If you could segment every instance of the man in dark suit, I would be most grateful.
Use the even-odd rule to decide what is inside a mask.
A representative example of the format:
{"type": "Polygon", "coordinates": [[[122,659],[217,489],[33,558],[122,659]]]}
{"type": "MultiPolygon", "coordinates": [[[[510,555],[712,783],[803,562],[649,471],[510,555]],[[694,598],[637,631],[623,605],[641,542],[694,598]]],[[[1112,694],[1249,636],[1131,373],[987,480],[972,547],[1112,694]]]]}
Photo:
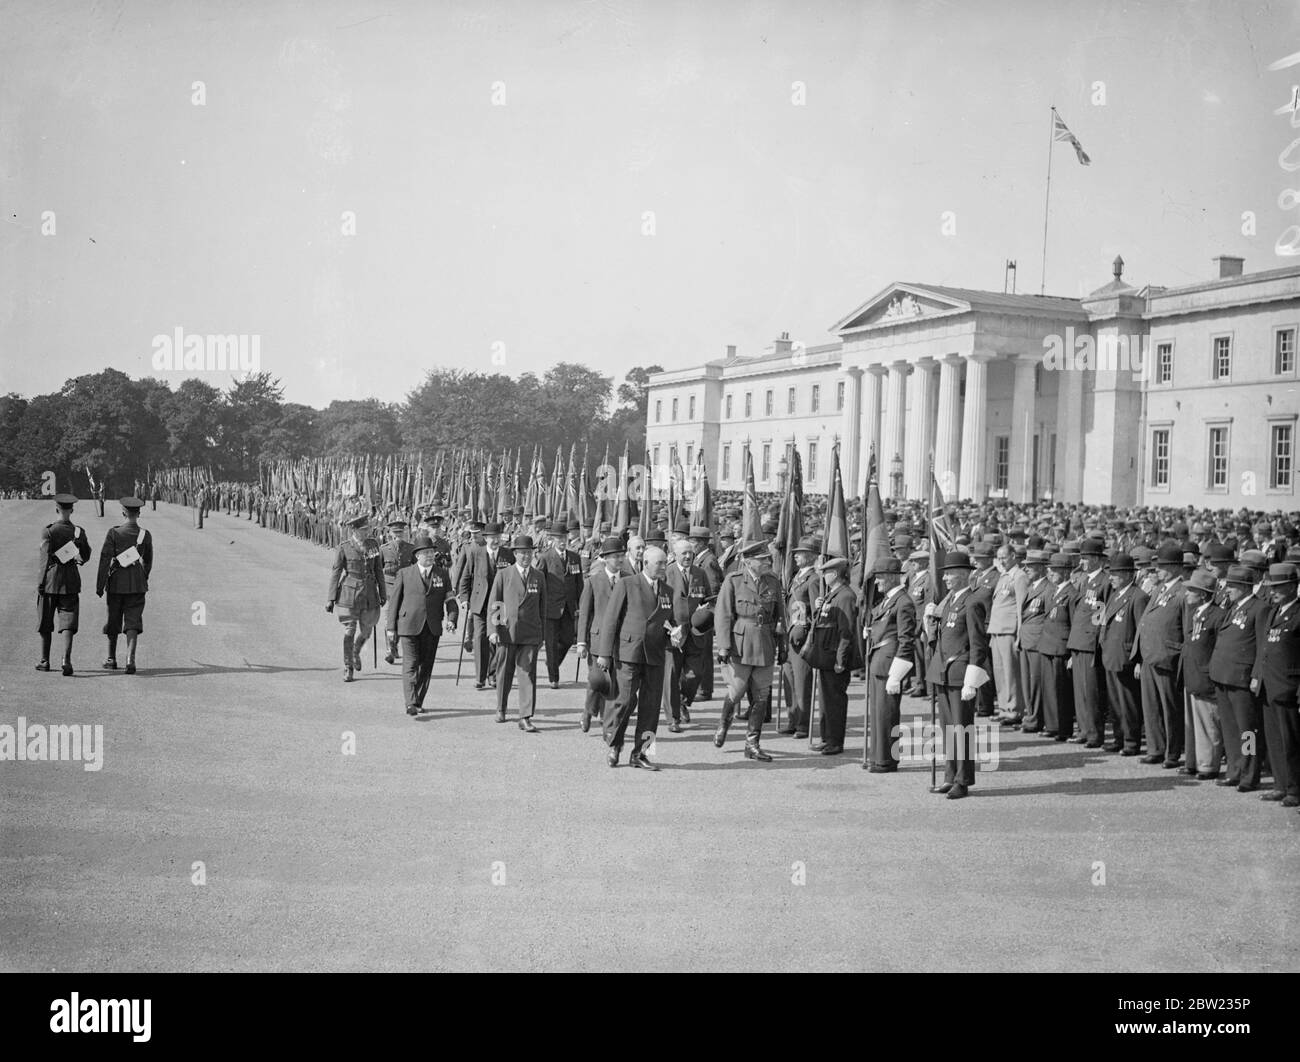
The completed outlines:
{"type": "MultiPolygon", "coordinates": [[[[620,579],[633,577],[623,571],[625,552],[621,541],[617,536],[606,537],[600,549],[601,563],[590,571],[580,600],[577,630],[577,649],[580,659],[590,659],[591,649],[599,635],[601,622],[614,587],[620,579]]],[[[585,733],[589,731],[592,717],[603,718],[606,698],[596,690],[588,688],[580,728],[585,733]]],[[[597,665],[589,660],[589,668],[597,665]]]]}
{"type": "Polygon", "coordinates": [[[1279,800],[1283,807],[1300,807],[1300,603],[1297,599],[1298,578],[1296,565],[1287,563],[1270,564],[1264,583],[1270,597],[1270,607],[1266,610],[1262,636],[1258,642],[1250,689],[1262,698],[1270,759],[1275,781],[1274,789],[1263,798],[1279,800]]]}
{"type": "Polygon", "coordinates": [[[928,609],[930,623],[935,627],[935,641],[926,679],[936,687],[946,762],[944,783],[935,789],[950,799],[963,799],[974,782],[975,709],[978,688],[990,680],[991,656],[987,631],[987,620],[992,594],[985,588],[973,589],[968,582],[973,563],[965,552],[955,549],[946,554],[942,575],[947,592],[939,604],[928,609]]]}
{"type": "Polygon", "coordinates": [[[661,769],[648,758],[647,749],[654,739],[659,720],[666,652],[672,627],[672,595],[662,576],[667,559],[663,550],[656,546],[645,549],[642,573],[620,580],[612,589],[593,648],[603,669],[617,668],[618,695],[612,704],[607,703],[602,724],[604,739],[608,746],[607,765],[617,767],[632,711],[638,713],[630,766],[652,771],[661,769]]]}
{"type": "MultiPolygon", "coordinates": [[[[406,520],[394,519],[387,524],[391,537],[379,548],[388,599],[391,601],[398,571],[415,562],[414,552],[411,542],[406,539],[408,526],[406,520]]],[[[384,661],[391,665],[395,662],[395,653],[398,647],[390,632],[384,661]]]]}
{"type": "Polygon", "coordinates": [[[402,681],[407,715],[416,716],[422,711],[440,638],[440,629],[450,631],[455,629],[459,611],[447,569],[434,563],[436,555],[450,548],[446,543],[435,543],[427,534],[417,535],[413,544],[414,564],[398,568],[389,597],[386,630],[390,646],[401,641],[402,681]]]}
{"type": "MultiPolygon", "coordinates": [[[[712,549],[712,536],[709,528],[697,525],[690,528],[690,537],[696,548],[694,563],[703,573],[709,588],[709,603],[715,603],[720,592],[723,575],[722,568],[712,549]]],[[[711,629],[701,640],[701,658],[703,669],[699,676],[699,686],[696,701],[712,700],[714,679],[714,633],[711,629]]]]}
{"type": "Polygon", "coordinates": [[[72,524],[73,508],[77,499],[72,494],[57,494],[55,498],[57,519],[43,528],[40,552],[40,574],[38,578],[38,630],[41,640],[41,657],[35,669],[48,672],[52,637],[54,631],[64,634],[63,676],[73,675],[71,659],[73,639],[79,627],[79,596],[81,589],[80,567],[88,561],[91,550],[85,530],[72,524]]]}
{"type": "Polygon", "coordinates": [[[871,613],[863,632],[867,642],[868,710],[871,760],[863,765],[871,773],[889,773],[897,770],[898,761],[894,753],[894,745],[900,723],[902,681],[915,666],[914,651],[916,627],[916,611],[914,603],[903,586],[902,563],[896,557],[891,557],[878,562],[874,575],[880,598],[871,613]]]}
{"type": "Polygon", "coordinates": [[[674,622],[683,632],[681,646],[670,645],[663,694],[664,706],[671,714],[670,733],[681,733],[683,722],[690,723],[690,707],[698,687],[700,676],[707,665],[702,657],[705,639],[691,630],[691,619],[697,609],[704,606],[710,598],[709,587],[704,574],[693,562],[694,546],[688,537],[680,537],[674,547],[675,561],[667,566],[665,578],[672,594],[674,622]]]}
{"type": "Polygon", "coordinates": [[[1182,578],[1183,550],[1172,543],[1157,550],[1155,591],[1141,616],[1132,652],[1141,692],[1142,708],[1148,753],[1141,762],[1173,769],[1178,768],[1184,749],[1184,715],[1183,694],[1177,667],[1182,648],[1185,593],[1182,578]]]}
{"type": "Polygon", "coordinates": [[[1073,600],[1070,635],[1067,644],[1070,655],[1070,667],[1076,715],[1081,733],[1077,740],[1090,748],[1100,748],[1103,743],[1105,724],[1105,678],[1098,651],[1098,638],[1108,585],[1102,544],[1097,539],[1087,539],[1081,545],[1079,591],[1073,600]]]}
{"type": "MultiPolygon", "coordinates": [[[[988,590],[991,604],[1002,573],[995,565],[996,552],[999,545],[987,540],[975,542],[970,551],[974,567],[971,577],[971,588],[988,590]]],[[[982,717],[990,717],[994,715],[995,701],[1000,694],[996,689],[996,678],[980,687],[976,707],[976,715],[982,717]]],[[[990,668],[991,673],[995,673],[996,669],[990,668]]]]}
{"type": "Polygon", "coordinates": [[[821,548],[820,540],[807,535],[798,542],[794,556],[796,568],[786,595],[786,611],[789,625],[790,651],[782,670],[788,717],[780,733],[793,735],[798,739],[808,737],[814,670],[799,652],[811,626],[814,602],[823,595],[822,583],[814,567],[821,548]]]}
{"type": "Polygon", "coordinates": [[[1218,777],[1224,750],[1214,684],[1209,675],[1209,666],[1223,613],[1213,601],[1218,588],[1215,575],[1207,569],[1199,569],[1186,581],[1184,594],[1189,609],[1184,626],[1185,635],[1179,663],[1192,716],[1194,740],[1188,743],[1187,755],[1197,761],[1191,766],[1198,780],[1212,780],[1218,777]]]}
{"type": "Polygon", "coordinates": [[[1022,606],[1017,644],[1022,675],[1022,690],[1025,700],[1024,714],[1019,729],[1027,733],[1041,732],[1044,728],[1044,707],[1041,681],[1042,669],[1038,658],[1039,646],[1047,609],[1047,599],[1054,589],[1046,576],[1046,567],[1051,555],[1044,549],[1032,549],[1027,552],[1025,564],[1027,584],[1022,606]]]}
{"type": "Polygon", "coordinates": [[[814,750],[828,756],[843,753],[847,727],[847,693],[852,672],[863,666],[858,643],[857,595],[849,583],[849,559],[841,557],[824,557],[817,565],[823,584],[823,594],[814,604],[810,630],[802,650],[805,660],[816,670],[817,694],[822,706],[819,743],[813,746],[814,750]]]}
{"type": "Polygon", "coordinates": [[[543,640],[543,602],[545,598],[547,575],[533,565],[534,541],[530,535],[518,535],[512,541],[513,564],[498,573],[493,583],[488,611],[489,641],[495,650],[499,647],[497,669],[497,723],[505,723],[508,698],[514,679],[518,674],[520,708],[519,729],[529,733],[539,732],[531,720],[535,712],[537,655],[543,640]]]}
{"type": "Polygon", "coordinates": [[[1227,777],[1217,783],[1224,786],[1236,785],[1240,792],[1258,790],[1264,746],[1263,719],[1259,699],[1251,688],[1259,639],[1267,637],[1265,605],[1253,592],[1254,582],[1251,572],[1245,566],[1233,566],[1228,570],[1225,587],[1227,599],[1209,666],[1209,676],[1215,685],[1227,762],[1227,777]]]}
{"type": "Polygon", "coordinates": [[[567,525],[561,520],[552,524],[548,538],[538,555],[535,566],[546,574],[545,597],[543,604],[544,638],[548,676],[551,688],[558,690],[561,664],[575,641],[578,610],[582,587],[581,559],[576,551],[570,550],[566,547],[567,525]]]}
{"type": "Polygon", "coordinates": [[[1138,622],[1147,604],[1148,597],[1135,583],[1136,568],[1132,556],[1116,553],[1109,560],[1110,589],[1102,613],[1102,621],[1098,639],[1106,680],[1108,704],[1115,742],[1108,749],[1126,756],[1140,755],[1141,729],[1142,724],[1139,683],[1134,673],[1132,654],[1138,622]]]}
{"type": "Polygon", "coordinates": [[[475,690],[484,689],[490,681],[494,682],[493,653],[489,638],[490,628],[487,618],[490,597],[494,582],[500,572],[511,567],[516,562],[511,550],[501,545],[502,524],[495,522],[485,525],[482,545],[471,543],[463,548],[458,558],[458,567],[452,576],[460,609],[467,612],[467,624],[472,620],[472,628],[467,632],[471,638],[475,667],[475,690]]]}
{"type": "Polygon", "coordinates": [[[126,674],[135,674],[137,638],[143,629],[142,617],[153,559],[152,539],[148,531],[138,525],[138,516],[144,502],[132,496],[119,499],[125,522],[110,529],[101,550],[96,589],[97,596],[107,595],[107,621],[103,630],[108,639],[108,655],[103,666],[111,670],[117,668],[116,649],[119,633],[125,633],[127,648],[126,674]]]}
{"type": "Polygon", "coordinates": [[[1068,553],[1052,553],[1049,560],[1048,580],[1051,590],[1046,599],[1046,611],[1038,646],[1039,680],[1044,710],[1044,736],[1059,742],[1068,741],[1072,733],[1075,713],[1069,670],[1068,642],[1076,587],[1071,580],[1073,561],[1068,553]]]}

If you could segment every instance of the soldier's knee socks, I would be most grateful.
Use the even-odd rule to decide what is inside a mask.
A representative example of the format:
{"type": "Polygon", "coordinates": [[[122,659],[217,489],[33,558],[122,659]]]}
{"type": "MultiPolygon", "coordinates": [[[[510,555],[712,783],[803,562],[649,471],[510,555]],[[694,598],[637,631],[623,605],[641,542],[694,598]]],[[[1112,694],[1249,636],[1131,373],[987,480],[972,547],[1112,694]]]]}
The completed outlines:
{"type": "Polygon", "coordinates": [[[71,658],[74,633],[70,631],[64,633],[64,659],[65,663],[70,663],[71,658]]]}
{"type": "Polygon", "coordinates": [[[42,647],[40,661],[48,661],[50,654],[52,635],[48,634],[40,634],[42,647]]]}

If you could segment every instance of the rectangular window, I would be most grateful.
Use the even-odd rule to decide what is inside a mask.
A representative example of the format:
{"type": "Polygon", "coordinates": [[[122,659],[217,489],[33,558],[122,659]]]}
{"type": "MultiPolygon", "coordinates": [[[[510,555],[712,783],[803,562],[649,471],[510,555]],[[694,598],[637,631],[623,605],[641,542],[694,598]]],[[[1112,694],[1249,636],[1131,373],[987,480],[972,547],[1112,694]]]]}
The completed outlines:
{"type": "Polygon", "coordinates": [[[1218,336],[1213,339],[1213,351],[1212,380],[1225,380],[1230,377],[1231,369],[1231,336],[1218,336]]]}
{"type": "Polygon", "coordinates": [[[732,394],[728,393],[725,399],[725,415],[726,419],[731,419],[733,411],[732,394]]]}
{"type": "Polygon", "coordinates": [[[787,394],[787,413],[793,415],[796,410],[796,387],[789,387],[787,394]]]}
{"type": "Polygon", "coordinates": [[[670,467],[675,468],[677,463],[677,447],[674,445],[670,445],[669,450],[669,463],[670,467]]]}
{"type": "Polygon", "coordinates": [[[1274,373],[1280,375],[1292,375],[1295,370],[1295,329],[1281,329],[1276,332],[1274,373]]]}
{"type": "Polygon", "coordinates": [[[1212,489],[1226,489],[1228,480],[1228,427],[1210,427],[1209,432],[1208,461],[1208,471],[1207,486],[1212,489]]]}
{"type": "Polygon", "coordinates": [[[1270,453],[1271,457],[1270,470],[1270,489],[1290,489],[1292,485],[1293,451],[1293,439],[1294,429],[1292,425],[1275,425],[1271,426],[1270,453]]]}
{"type": "Polygon", "coordinates": [[[676,422],[678,419],[678,410],[679,400],[675,397],[672,401],[671,412],[671,416],[672,422],[676,422]]]}
{"type": "Polygon", "coordinates": [[[1009,482],[1009,446],[1010,440],[1009,436],[998,436],[995,441],[994,489],[1001,491],[1007,490],[1009,482]]]}
{"type": "Polygon", "coordinates": [[[692,395],[689,399],[688,410],[688,420],[692,422],[695,418],[696,406],[696,397],[692,395]]]}
{"type": "Polygon", "coordinates": [[[1170,484],[1170,440],[1171,430],[1166,428],[1153,430],[1151,451],[1152,455],[1151,478],[1151,487],[1168,488],[1170,484]]]}
{"type": "Polygon", "coordinates": [[[774,392],[771,390],[767,390],[765,397],[765,415],[769,417],[773,416],[774,412],[774,392]]]}
{"type": "Polygon", "coordinates": [[[814,488],[817,480],[817,461],[818,445],[816,441],[808,443],[808,456],[806,481],[806,485],[814,488]]]}
{"type": "Polygon", "coordinates": [[[1173,343],[1162,343],[1157,346],[1157,383],[1164,384],[1172,383],[1172,357],[1173,343]]]}
{"type": "Polygon", "coordinates": [[[771,443],[764,443],[762,447],[761,481],[765,482],[769,481],[771,468],[771,443]]]}
{"type": "Polygon", "coordinates": [[[845,381],[837,381],[836,400],[836,411],[843,411],[845,397],[845,381]]]}
{"type": "Polygon", "coordinates": [[[723,445],[722,455],[721,481],[725,483],[729,481],[730,477],[730,467],[731,449],[730,445],[723,445]]]}
{"type": "Polygon", "coordinates": [[[820,404],[820,384],[813,384],[811,391],[811,412],[815,413],[819,412],[820,404]]]}
{"type": "Polygon", "coordinates": [[[784,453],[784,458],[787,468],[793,473],[794,457],[794,445],[791,441],[785,444],[784,453]]]}
{"type": "Polygon", "coordinates": [[[752,417],[752,392],[745,392],[744,415],[747,419],[752,417]]]}
{"type": "Polygon", "coordinates": [[[653,450],[653,464],[656,469],[660,466],[660,459],[661,449],[659,445],[656,445],[653,450]]]}
{"type": "Polygon", "coordinates": [[[657,423],[661,422],[662,416],[662,401],[656,401],[655,406],[655,422],[657,423]]]}
{"type": "Polygon", "coordinates": [[[689,468],[694,466],[694,449],[693,444],[688,444],[686,452],[686,466],[689,468]]]}

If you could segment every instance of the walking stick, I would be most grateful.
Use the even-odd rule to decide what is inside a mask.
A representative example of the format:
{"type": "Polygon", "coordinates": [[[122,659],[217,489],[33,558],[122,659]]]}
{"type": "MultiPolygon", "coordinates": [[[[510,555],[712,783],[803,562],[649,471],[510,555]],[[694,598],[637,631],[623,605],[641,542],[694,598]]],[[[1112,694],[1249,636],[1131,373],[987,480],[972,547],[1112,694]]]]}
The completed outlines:
{"type": "MultiPolygon", "coordinates": [[[[932,742],[934,738],[936,721],[936,710],[937,688],[935,684],[931,683],[930,688],[931,718],[931,728],[932,742]]],[[[937,792],[937,750],[932,743],[931,770],[931,792],[937,792]]]]}
{"type": "Polygon", "coordinates": [[[868,766],[868,748],[870,736],[870,725],[869,706],[872,686],[869,663],[870,651],[870,636],[869,628],[865,634],[863,657],[864,663],[864,719],[863,723],[864,733],[864,741],[862,759],[862,766],[865,770],[868,766]]]}
{"type": "Polygon", "coordinates": [[[776,720],[775,724],[776,732],[779,734],[781,726],[781,718],[783,698],[784,674],[785,662],[777,668],[777,699],[776,720]]]}
{"type": "MultiPolygon", "coordinates": [[[[462,668],[464,655],[465,643],[465,639],[463,635],[459,638],[460,646],[455,686],[458,686],[462,668]]],[[[469,617],[465,616],[465,621],[467,628],[470,623],[469,617]]]]}
{"type": "Polygon", "coordinates": [[[815,676],[812,686],[812,692],[810,700],[809,715],[809,749],[813,747],[816,736],[816,728],[815,728],[817,705],[817,695],[820,682],[819,676],[815,676]]]}

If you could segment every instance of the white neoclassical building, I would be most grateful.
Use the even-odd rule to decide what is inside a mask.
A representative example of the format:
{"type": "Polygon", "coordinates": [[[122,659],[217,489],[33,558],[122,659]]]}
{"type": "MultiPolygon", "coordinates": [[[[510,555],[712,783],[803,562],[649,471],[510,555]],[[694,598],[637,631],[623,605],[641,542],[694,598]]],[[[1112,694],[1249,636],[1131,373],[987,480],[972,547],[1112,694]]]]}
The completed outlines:
{"type": "Polygon", "coordinates": [[[727,490],[742,487],[744,448],[751,449],[759,491],[781,489],[782,459],[798,448],[810,493],[827,490],[832,447],[838,442],[847,494],[861,494],[868,450],[875,445],[885,496],[926,497],[931,454],[939,483],[947,497],[1061,500],[1119,504],[1192,504],[1217,508],[1294,509],[1294,448],[1300,402],[1295,349],[1300,318],[1300,264],[1248,275],[1239,259],[1224,256],[1213,279],[1179,288],[1135,287],[1123,281],[1123,260],[1115,259],[1112,281],[1082,300],[898,282],[875,294],[831,327],[839,341],[807,348],[783,335],[766,351],[747,357],[729,347],[725,358],[653,376],[649,385],[647,444],[656,465],[676,457],[689,466],[702,451],[713,484],[727,490]]]}

